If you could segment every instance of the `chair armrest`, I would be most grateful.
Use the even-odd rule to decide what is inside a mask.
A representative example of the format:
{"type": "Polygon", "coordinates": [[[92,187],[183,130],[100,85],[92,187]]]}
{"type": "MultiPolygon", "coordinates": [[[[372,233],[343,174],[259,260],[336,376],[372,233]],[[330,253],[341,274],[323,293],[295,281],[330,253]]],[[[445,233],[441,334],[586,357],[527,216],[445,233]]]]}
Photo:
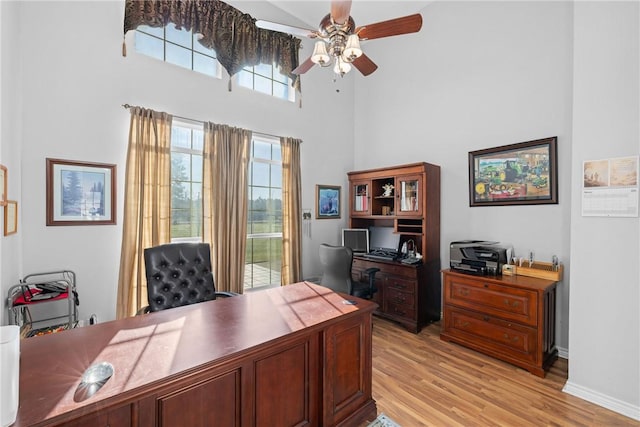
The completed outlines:
{"type": "Polygon", "coordinates": [[[216,298],[225,298],[237,296],[241,295],[239,293],[223,291],[216,291],[215,294],[216,298]]]}
{"type": "Polygon", "coordinates": [[[145,306],[141,308],[136,312],[136,316],[149,313],[150,312],[150,308],[149,306],[145,306]]]}

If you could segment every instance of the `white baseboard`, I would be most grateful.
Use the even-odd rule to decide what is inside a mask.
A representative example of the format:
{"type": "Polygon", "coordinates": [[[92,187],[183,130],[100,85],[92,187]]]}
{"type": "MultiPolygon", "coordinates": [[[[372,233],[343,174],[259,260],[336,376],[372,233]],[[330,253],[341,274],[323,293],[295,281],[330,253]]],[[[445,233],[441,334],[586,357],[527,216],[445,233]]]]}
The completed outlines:
{"type": "Polygon", "coordinates": [[[560,347],[557,348],[558,352],[558,357],[565,359],[569,359],[568,350],[568,349],[560,347]]]}
{"type": "Polygon", "coordinates": [[[563,389],[564,392],[580,398],[616,412],[636,420],[640,421],[640,406],[635,406],[587,388],[567,381],[563,389]]]}

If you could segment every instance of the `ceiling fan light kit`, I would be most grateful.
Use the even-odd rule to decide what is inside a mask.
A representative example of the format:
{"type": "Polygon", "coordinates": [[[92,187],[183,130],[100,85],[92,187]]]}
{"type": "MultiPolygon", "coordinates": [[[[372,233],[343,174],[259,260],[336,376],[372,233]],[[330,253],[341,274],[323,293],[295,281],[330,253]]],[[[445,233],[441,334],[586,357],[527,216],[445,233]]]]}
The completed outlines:
{"type": "Polygon", "coordinates": [[[367,40],[417,32],[422,28],[422,18],[420,14],[416,14],[364,26],[356,27],[353,19],[350,15],[351,0],[332,0],[331,5],[331,12],[321,20],[318,31],[303,29],[265,21],[257,21],[256,25],[262,28],[289,33],[293,35],[301,35],[317,40],[311,57],[305,61],[292,71],[293,74],[304,74],[315,64],[325,67],[334,64],[333,71],[338,75],[343,76],[351,70],[352,66],[359,70],[365,76],[371,74],[378,68],[376,64],[364,54],[360,46],[360,40],[367,40]]]}

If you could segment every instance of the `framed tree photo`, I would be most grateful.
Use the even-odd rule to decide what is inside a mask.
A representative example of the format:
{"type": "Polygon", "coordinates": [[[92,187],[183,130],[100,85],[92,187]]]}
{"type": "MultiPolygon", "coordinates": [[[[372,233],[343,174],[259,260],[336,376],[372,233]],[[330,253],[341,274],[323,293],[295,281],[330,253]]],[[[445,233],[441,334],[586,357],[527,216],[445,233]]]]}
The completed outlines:
{"type": "Polygon", "coordinates": [[[547,138],[469,152],[469,201],[471,207],[480,206],[549,204],[558,204],[557,155],[556,137],[547,138]]]}
{"type": "Polygon", "coordinates": [[[116,223],[116,165],[46,158],[46,204],[47,226],[87,225],[108,225],[116,223]]]}
{"type": "Polygon", "coordinates": [[[316,219],[323,219],[340,218],[341,214],[341,186],[316,185],[316,219]]]}

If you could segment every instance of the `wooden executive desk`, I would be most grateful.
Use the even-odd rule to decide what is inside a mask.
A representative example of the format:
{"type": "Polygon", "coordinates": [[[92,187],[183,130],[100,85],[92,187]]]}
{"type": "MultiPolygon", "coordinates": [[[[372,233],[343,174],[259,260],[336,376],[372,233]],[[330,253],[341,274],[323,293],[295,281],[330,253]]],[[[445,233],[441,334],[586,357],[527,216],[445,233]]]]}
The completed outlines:
{"type": "Polygon", "coordinates": [[[287,286],[105,323],[21,341],[20,405],[15,426],[65,425],[78,426],[273,426],[308,425],[312,426],[357,425],[376,417],[376,406],[371,395],[372,356],[371,349],[371,314],[377,305],[369,301],[357,300],[357,305],[344,305],[344,296],[314,284],[303,282],[287,286]],[[74,394],[86,367],[102,361],[112,363],[115,373],[97,393],[83,402],[74,402],[74,394]]]}

